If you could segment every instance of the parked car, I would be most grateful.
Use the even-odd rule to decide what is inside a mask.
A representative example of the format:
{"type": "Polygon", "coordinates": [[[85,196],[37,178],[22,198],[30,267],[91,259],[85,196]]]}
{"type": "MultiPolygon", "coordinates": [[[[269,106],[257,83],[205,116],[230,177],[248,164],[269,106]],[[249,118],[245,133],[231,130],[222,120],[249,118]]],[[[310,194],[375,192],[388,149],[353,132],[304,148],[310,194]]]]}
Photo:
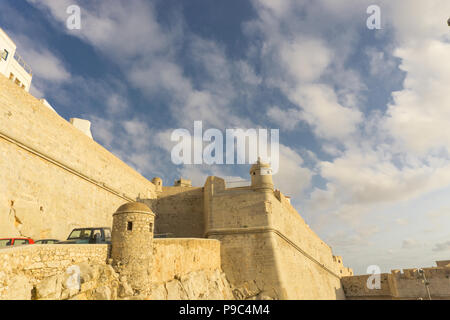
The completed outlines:
{"type": "Polygon", "coordinates": [[[111,243],[111,228],[105,227],[98,227],[96,228],[79,228],[73,229],[66,241],[62,241],[57,244],[100,244],[111,243]]]}
{"type": "Polygon", "coordinates": [[[54,239],[43,239],[35,241],[35,244],[55,244],[60,242],[60,240],[54,239]]]}
{"type": "Polygon", "coordinates": [[[1,239],[0,240],[0,248],[4,247],[15,246],[28,245],[36,243],[31,239],[29,238],[3,238],[1,239]]]}

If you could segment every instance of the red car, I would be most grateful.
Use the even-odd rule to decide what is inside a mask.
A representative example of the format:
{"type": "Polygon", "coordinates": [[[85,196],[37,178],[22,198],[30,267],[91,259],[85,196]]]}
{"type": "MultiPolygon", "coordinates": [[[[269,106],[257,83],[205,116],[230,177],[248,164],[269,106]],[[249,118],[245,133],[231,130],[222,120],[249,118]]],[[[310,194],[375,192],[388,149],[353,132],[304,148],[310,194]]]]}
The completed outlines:
{"type": "Polygon", "coordinates": [[[0,239],[0,248],[5,247],[14,246],[18,246],[25,245],[34,244],[34,242],[32,239],[26,238],[2,238],[4,239],[0,239]]]}

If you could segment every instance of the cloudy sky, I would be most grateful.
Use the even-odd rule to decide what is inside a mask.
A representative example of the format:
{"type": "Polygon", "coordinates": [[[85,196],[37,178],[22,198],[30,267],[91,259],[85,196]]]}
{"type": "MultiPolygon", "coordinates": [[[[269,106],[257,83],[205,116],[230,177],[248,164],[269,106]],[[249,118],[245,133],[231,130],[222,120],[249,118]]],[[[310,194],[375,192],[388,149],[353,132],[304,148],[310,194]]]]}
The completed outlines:
{"type": "Polygon", "coordinates": [[[91,120],[94,139],[148,178],[160,175],[168,185],[179,176],[191,179],[200,187],[208,175],[248,179],[249,165],[209,166],[177,166],[172,164],[170,134],[175,128],[185,128],[192,132],[194,120],[202,120],[204,128],[263,128],[280,130],[280,171],[274,178],[278,188],[293,198],[293,204],[311,226],[356,273],[365,273],[368,265],[379,265],[382,271],[405,267],[432,266],[435,260],[450,259],[450,30],[446,22],[450,15],[450,1],[446,0],[234,0],[220,1],[198,0],[107,1],[93,0],[2,0],[0,14],[0,25],[17,43],[19,52],[34,70],[32,94],[47,99],[63,118],[79,117],[91,120]],[[74,3],[82,9],[81,30],[68,30],[66,8],[74,3]],[[381,10],[381,29],[369,30],[366,25],[368,5],[377,4],[381,10]]]}

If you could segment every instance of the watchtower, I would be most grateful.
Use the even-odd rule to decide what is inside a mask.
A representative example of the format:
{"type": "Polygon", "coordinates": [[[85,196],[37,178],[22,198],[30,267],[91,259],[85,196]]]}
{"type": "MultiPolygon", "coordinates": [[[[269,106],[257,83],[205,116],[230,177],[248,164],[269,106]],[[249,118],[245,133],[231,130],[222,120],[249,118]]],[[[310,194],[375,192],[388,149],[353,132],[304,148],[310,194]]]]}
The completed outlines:
{"type": "Polygon", "coordinates": [[[156,177],[152,179],[152,183],[154,184],[156,188],[156,192],[162,192],[163,182],[162,178],[156,177]]]}
{"type": "Polygon", "coordinates": [[[126,276],[129,284],[137,294],[148,294],[151,287],[150,277],[152,265],[152,254],[153,250],[152,246],[154,230],[154,221],[155,215],[146,204],[135,202],[131,202],[120,206],[113,215],[113,226],[111,239],[112,243],[111,256],[113,262],[113,266],[120,275],[126,276]]]}
{"type": "Polygon", "coordinates": [[[257,163],[252,166],[250,170],[251,180],[251,184],[252,188],[258,191],[265,192],[269,192],[273,191],[274,186],[272,178],[272,170],[270,165],[261,161],[259,157],[257,163]]]}

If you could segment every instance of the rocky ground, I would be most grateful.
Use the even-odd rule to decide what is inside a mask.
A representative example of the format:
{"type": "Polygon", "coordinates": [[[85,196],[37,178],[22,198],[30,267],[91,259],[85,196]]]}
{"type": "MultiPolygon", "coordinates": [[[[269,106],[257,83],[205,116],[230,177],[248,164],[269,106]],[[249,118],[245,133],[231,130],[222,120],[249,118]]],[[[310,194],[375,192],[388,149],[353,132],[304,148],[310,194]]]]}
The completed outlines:
{"type": "Polygon", "coordinates": [[[101,265],[96,264],[80,263],[69,268],[67,272],[48,277],[33,286],[25,275],[18,275],[8,279],[4,279],[3,284],[4,293],[1,299],[10,300],[126,300],[132,299],[147,300],[209,300],[234,299],[232,288],[225,276],[220,270],[192,272],[163,283],[154,283],[150,296],[143,296],[135,295],[126,278],[116,273],[112,266],[107,264],[101,265]]]}

